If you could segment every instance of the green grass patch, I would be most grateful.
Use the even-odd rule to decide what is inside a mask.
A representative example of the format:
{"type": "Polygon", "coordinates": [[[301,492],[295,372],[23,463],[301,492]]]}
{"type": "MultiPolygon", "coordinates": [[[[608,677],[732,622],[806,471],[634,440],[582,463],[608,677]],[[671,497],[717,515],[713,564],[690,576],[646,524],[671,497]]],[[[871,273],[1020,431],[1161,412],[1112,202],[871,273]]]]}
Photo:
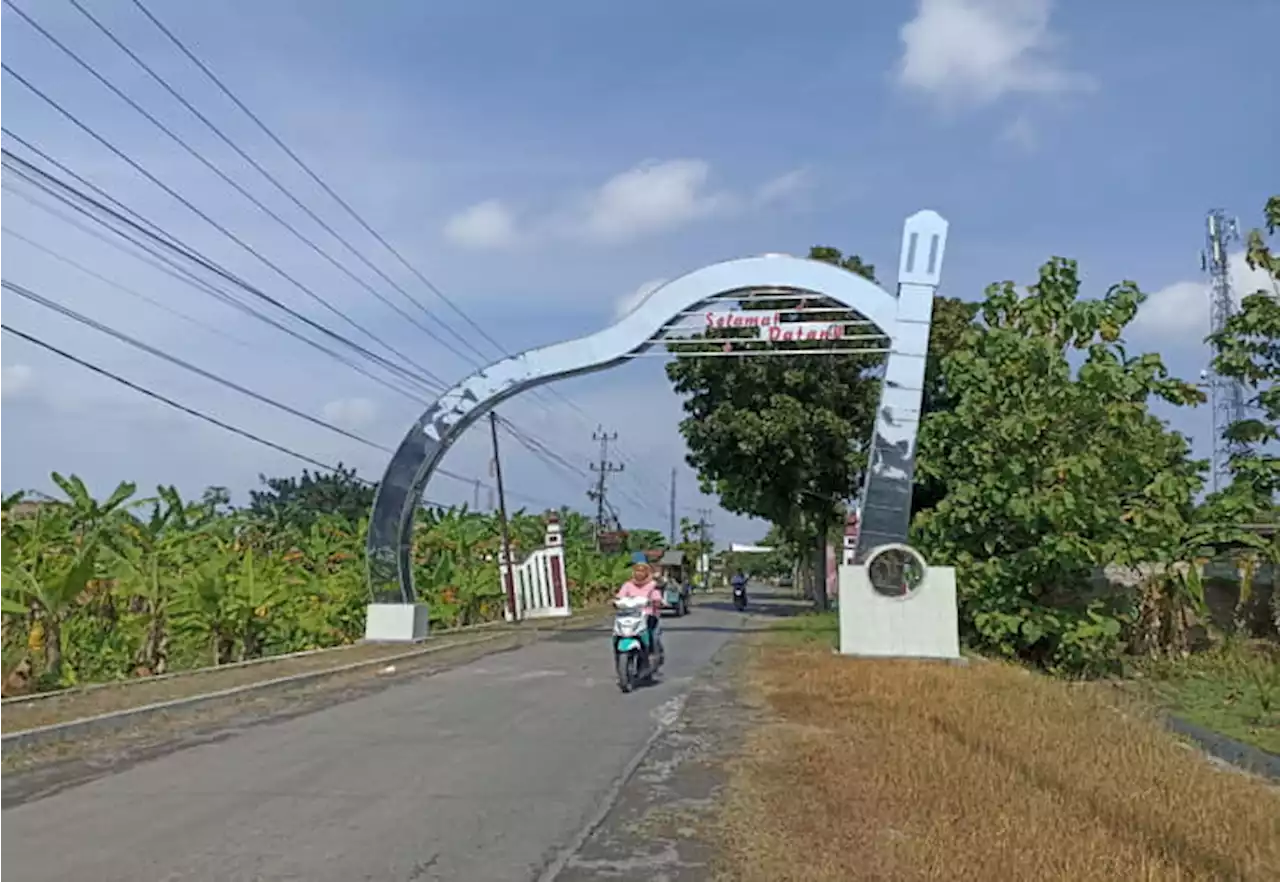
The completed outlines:
{"type": "Polygon", "coordinates": [[[824,643],[834,647],[838,645],[839,633],[839,624],[838,613],[834,611],[822,612],[809,611],[782,619],[773,626],[771,631],[780,641],[796,645],[824,643]]]}
{"type": "Polygon", "coordinates": [[[1143,691],[1162,708],[1175,715],[1240,741],[1280,756],[1280,648],[1260,642],[1232,641],[1221,647],[1182,659],[1144,662],[1141,667],[1143,677],[1139,682],[1143,691]]]}

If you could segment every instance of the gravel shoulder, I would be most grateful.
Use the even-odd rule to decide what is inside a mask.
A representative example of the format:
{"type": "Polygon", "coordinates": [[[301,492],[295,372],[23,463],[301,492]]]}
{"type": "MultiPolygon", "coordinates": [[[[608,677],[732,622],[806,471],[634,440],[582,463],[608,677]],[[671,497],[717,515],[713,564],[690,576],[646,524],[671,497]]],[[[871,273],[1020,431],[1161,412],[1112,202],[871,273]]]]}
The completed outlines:
{"type": "Polygon", "coordinates": [[[748,645],[739,640],[724,646],[695,680],[675,720],[663,728],[606,813],[556,873],[542,876],[540,882],[705,882],[726,877],[727,868],[721,857],[724,839],[719,811],[730,778],[729,763],[748,731],[763,720],[763,705],[751,702],[743,687],[742,673],[748,645]]]}

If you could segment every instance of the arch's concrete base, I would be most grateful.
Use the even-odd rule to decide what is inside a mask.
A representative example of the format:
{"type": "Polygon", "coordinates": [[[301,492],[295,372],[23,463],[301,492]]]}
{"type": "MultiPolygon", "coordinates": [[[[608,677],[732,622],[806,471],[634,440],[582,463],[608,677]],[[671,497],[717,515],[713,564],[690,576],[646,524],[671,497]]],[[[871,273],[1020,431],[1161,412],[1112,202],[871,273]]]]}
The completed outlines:
{"type": "Polygon", "coordinates": [[[958,660],[960,655],[955,569],[948,567],[929,567],[921,584],[916,591],[905,597],[887,597],[874,590],[866,564],[846,564],[839,568],[839,599],[840,653],[849,656],[958,660]]]}
{"type": "Polygon", "coordinates": [[[426,604],[414,603],[374,603],[368,605],[365,634],[365,640],[369,642],[414,642],[423,640],[428,636],[429,626],[429,609],[426,604]]]}

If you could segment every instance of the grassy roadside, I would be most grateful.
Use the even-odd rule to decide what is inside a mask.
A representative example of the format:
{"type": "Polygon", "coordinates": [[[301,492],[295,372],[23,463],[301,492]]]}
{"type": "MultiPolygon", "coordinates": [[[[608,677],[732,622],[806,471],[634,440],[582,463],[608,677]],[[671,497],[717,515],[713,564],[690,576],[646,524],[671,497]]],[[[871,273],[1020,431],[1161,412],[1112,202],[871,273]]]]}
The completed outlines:
{"type": "Polygon", "coordinates": [[[728,876],[740,880],[856,882],[860,880],[1149,880],[1272,879],[1280,860],[1280,792],[1250,778],[1220,773],[1185,749],[1141,713],[1116,713],[1114,693],[1050,680],[999,663],[969,666],[845,659],[831,654],[833,619],[809,616],[792,620],[751,647],[747,688],[766,713],[732,764],[722,815],[728,876]]]}
{"type": "Polygon", "coordinates": [[[1118,685],[1124,692],[1189,721],[1280,756],[1280,648],[1260,641],[1232,641],[1221,647],[1183,659],[1142,662],[1130,678],[1118,685]]]}

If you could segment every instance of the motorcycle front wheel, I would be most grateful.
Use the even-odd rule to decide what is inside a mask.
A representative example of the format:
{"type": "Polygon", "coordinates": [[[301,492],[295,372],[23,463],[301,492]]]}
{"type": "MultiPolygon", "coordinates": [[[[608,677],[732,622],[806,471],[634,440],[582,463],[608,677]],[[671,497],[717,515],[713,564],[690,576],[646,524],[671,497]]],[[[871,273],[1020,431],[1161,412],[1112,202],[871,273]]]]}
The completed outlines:
{"type": "Polygon", "coordinates": [[[638,672],[638,653],[630,651],[628,652],[615,654],[615,663],[618,685],[621,691],[626,694],[632,691],[638,672]]]}

